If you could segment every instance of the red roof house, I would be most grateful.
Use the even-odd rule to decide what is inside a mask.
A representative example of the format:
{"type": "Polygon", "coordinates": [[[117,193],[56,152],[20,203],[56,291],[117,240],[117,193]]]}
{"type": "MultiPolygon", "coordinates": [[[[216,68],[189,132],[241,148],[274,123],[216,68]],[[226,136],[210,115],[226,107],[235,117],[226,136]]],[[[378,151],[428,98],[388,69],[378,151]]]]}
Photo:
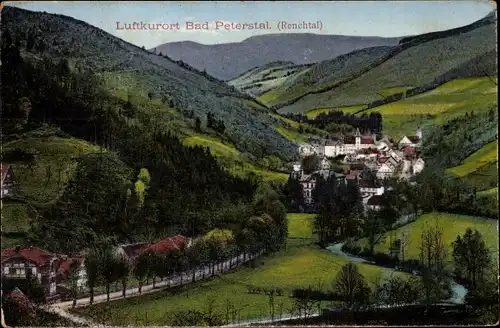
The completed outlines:
{"type": "Polygon", "coordinates": [[[186,245],[186,237],[179,235],[164,239],[152,244],[141,251],[139,255],[152,254],[166,254],[170,252],[178,250],[182,250],[186,245]]]}
{"type": "Polygon", "coordinates": [[[361,139],[361,144],[374,144],[374,140],[373,140],[372,136],[362,136],[361,139]]]}

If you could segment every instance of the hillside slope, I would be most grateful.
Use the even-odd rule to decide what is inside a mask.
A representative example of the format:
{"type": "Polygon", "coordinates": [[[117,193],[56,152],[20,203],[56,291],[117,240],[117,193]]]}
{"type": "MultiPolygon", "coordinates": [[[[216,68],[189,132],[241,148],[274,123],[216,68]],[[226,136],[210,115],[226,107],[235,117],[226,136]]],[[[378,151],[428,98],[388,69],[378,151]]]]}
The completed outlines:
{"type": "Polygon", "coordinates": [[[321,35],[306,33],[291,33],[289,34],[272,34],[253,36],[240,42],[222,44],[206,45],[189,41],[168,43],[155,47],[157,53],[161,52],[176,60],[181,60],[200,70],[204,69],[211,75],[221,79],[228,80],[232,79],[254,67],[262,66],[274,61],[289,61],[299,64],[313,63],[328,59],[357,50],[369,47],[393,45],[397,44],[400,38],[361,37],[357,36],[321,35]]]}
{"type": "MultiPolygon", "coordinates": [[[[89,69],[102,75],[109,86],[123,98],[130,94],[147,98],[157,98],[162,104],[164,110],[173,109],[179,114],[190,112],[204,121],[208,112],[212,112],[216,118],[224,120],[226,136],[241,150],[261,157],[263,148],[270,154],[275,154],[285,158],[294,157],[295,145],[275,131],[271,126],[274,122],[265,110],[254,110],[263,107],[253,102],[251,98],[242,94],[220,81],[201,73],[185,64],[181,66],[168,58],[161,57],[128,43],[86,23],[64,16],[29,11],[6,6],[2,12],[3,27],[7,25],[14,39],[24,40],[29,36],[35,39],[35,45],[43,41],[43,54],[28,50],[22,55],[33,61],[39,61],[48,56],[55,62],[63,58],[67,59],[74,70],[89,69]]],[[[192,118],[188,118],[177,115],[177,120],[192,122],[192,118]]]]}
{"type": "MultiPolygon", "coordinates": [[[[379,52],[373,52],[360,61],[365,50],[345,55],[345,63],[341,69],[333,72],[340,78],[328,78],[321,67],[338,66],[341,58],[336,58],[330,61],[316,64],[308,70],[314,73],[309,80],[297,81],[293,94],[287,93],[291,83],[285,82],[279,87],[260,96],[259,100],[279,111],[296,113],[318,108],[329,108],[343,106],[363,105],[386,97],[384,90],[395,88],[411,88],[431,83],[463,77],[484,76],[486,72],[491,75],[496,75],[496,16],[491,14],[481,20],[462,28],[439,32],[426,37],[409,39],[405,42],[391,48],[385,56],[379,52]],[[359,73],[349,76],[354,70],[359,73]]],[[[291,76],[290,81],[298,78],[291,76]]]]}

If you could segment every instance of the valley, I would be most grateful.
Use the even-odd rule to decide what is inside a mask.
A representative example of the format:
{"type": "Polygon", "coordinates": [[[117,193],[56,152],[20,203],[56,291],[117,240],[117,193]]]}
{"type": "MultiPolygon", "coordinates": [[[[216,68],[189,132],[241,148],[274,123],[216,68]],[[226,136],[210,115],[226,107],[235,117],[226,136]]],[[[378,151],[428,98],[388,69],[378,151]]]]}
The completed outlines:
{"type": "Polygon", "coordinates": [[[1,167],[2,189],[2,309],[10,326],[117,325],[221,326],[292,321],[294,325],[335,321],[337,325],[366,323],[358,311],[376,312],[376,324],[396,323],[397,308],[424,306],[430,317],[408,316],[408,324],[421,325],[438,318],[455,325],[462,317],[470,324],[491,323],[498,319],[498,210],[498,91],[495,10],[469,25],[411,36],[373,37],[305,33],[259,34],[234,42],[207,45],[192,41],[170,42],[147,49],[74,17],[7,6],[2,9],[2,156],[1,167]],[[456,321],[440,312],[444,303],[457,317],[456,321]]]}

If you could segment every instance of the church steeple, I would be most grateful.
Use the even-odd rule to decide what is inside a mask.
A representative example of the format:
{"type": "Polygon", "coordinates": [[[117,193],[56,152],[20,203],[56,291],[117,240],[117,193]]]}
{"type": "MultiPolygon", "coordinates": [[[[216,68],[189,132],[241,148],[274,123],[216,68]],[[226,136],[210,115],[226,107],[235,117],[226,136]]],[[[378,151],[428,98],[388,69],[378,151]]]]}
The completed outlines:
{"type": "Polygon", "coordinates": [[[359,130],[359,128],[357,128],[355,134],[355,145],[357,149],[359,149],[361,144],[361,134],[359,130]]]}
{"type": "Polygon", "coordinates": [[[420,139],[418,140],[422,140],[422,131],[420,127],[418,127],[416,131],[416,136],[420,139]]]}

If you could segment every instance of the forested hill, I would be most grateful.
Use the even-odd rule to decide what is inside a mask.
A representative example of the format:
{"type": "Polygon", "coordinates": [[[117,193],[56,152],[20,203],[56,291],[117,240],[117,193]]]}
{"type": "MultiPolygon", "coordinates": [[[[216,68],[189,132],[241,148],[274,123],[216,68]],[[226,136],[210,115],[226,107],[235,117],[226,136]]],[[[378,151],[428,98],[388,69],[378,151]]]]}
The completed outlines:
{"type": "MultiPolygon", "coordinates": [[[[211,112],[218,119],[223,121],[225,128],[224,133],[241,151],[253,154],[258,157],[272,154],[289,159],[294,155],[295,145],[272,128],[273,121],[263,107],[257,104],[250,98],[225,84],[182,63],[178,63],[164,56],[159,56],[126,42],[84,22],[66,16],[35,12],[5,6],[2,12],[2,28],[8,27],[14,43],[25,60],[39,64],[48,58],[57,63],[62,59],[67,60],[70,71],[94,72],[103,82],[106,91],[123,100],[132,97],[141,97],[159,100],[170,115],[166,121],[170,129],[182,131],[187,122],[193,122],[196,116],[206,122],[207,113],[211,112]]],[[[162,119],[158,113],[141,113],[141,115],[156,115],[155,120],[162,119]]],[[[138,117],[128,117],[137,121],[138,117]]]]}
{"type": "Polygon", "coordinates": [[[186,147],[176,135],[193,132],[196,116],[204,120],[203,112],[212,113],[212,128],[225,135],[221,118],[229,126],[241,118],[242,126],[234,126],[229,136],[238,137],[237,131],[253,134],[250,141],[241,136],[240,144],[263,151],[289,147],[289,143],[269,129],[259,118],[257,110],[244,104],[252,102],[222,84],[182,67],[167,59],[155,56],[82,23],[68,18],[8,8],[2,12],[1,76],[2,122],[2,162],[12,165],[19,185],[10,198],[2,200],[2,247],[35,245],[59,253],[72,254],[101,243],[114,244],[158,239],[178,233],[188,236],[197,236],[215,228],[237,228],[254,213],[250,207],[256,186],[255,180],[232,177],[206,149],[199,147],[186,147]],[[105,71],[125,56],[128,60],[120,68],[141,68],[136,75],[123,75],[123,71],[105,71]],[[125,93],[119,88],[132,80],[136,81],[125,93]],[[142,107],[138,99],[150,105],[142,107]],[[224,117],[223,110],[232,110],[224,117]],[[159,100],[158,93],[166,98],[159,100]]]}

